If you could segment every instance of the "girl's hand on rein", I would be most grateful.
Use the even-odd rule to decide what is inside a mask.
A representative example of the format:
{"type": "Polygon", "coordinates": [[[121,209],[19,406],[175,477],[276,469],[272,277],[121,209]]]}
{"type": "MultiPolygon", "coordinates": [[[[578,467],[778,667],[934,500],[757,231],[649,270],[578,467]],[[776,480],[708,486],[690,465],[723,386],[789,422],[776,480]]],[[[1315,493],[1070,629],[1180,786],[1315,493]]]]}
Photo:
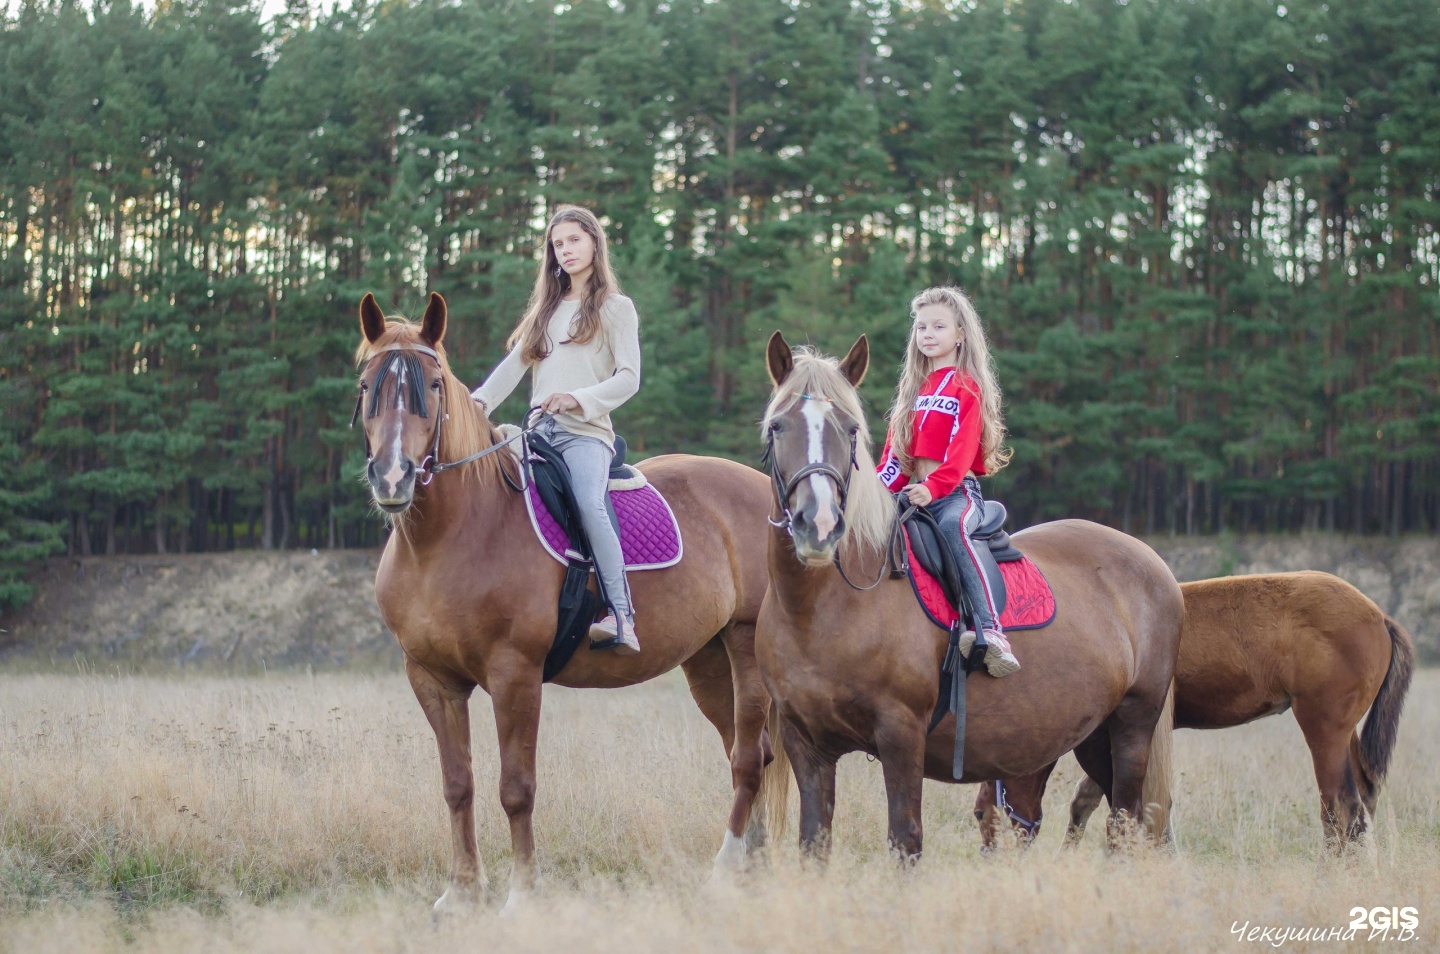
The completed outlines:
{"type": "Polygon", "coordinates": [[[929,504],[933,499],[932,495],[928,488],[923,484],[913,484],[904,488],[904,492],[912,504],[919,506],[924,506],[929,504]]]}
{"type": "Polygon", "coordinates": [[[550,414],[566,412],[580,409],[580,404],[573,396],[567,393],[556,393],[548,396],[541,402],[540,406],[543,411],[550,414]]]}

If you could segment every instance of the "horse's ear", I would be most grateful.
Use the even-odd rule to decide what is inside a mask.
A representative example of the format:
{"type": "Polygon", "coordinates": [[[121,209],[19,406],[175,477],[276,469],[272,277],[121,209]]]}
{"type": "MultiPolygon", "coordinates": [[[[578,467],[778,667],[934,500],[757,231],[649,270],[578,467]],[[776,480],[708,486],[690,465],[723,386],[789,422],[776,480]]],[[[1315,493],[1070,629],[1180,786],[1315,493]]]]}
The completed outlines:
{"type": "Polygon", "coordinates": [[[438,293],[432,292],[422,321],[421,338],[431,346],[438,344],[442,339],[445,333],[447,321],[447,306],[443,297],[438,293]]]}
{"type": "Polygon", "coordinates": [[[869,350],[868,339],[865,334],[861,334],[839,366],[840,372],[852,386],[857,387],[862,383],[868,369],[869,359],[869,350]]]}
{"type": "Polygon", "coordinates": [[[367,340],[372,344],[376,343],[386,331],[386,323],[384,315],[377,303],[372,293],[366,293],[360,305],[360,320],[362,331],[367,340]]]}
{"type": "Polygon", "coordinates": [[[773,383],[777,387],[783,383],[793,370],[794,364],[792,349],[785,340],[781,332],[777,329],[770,338],[767,347],[767,363],[769,374],[773,383]]]}

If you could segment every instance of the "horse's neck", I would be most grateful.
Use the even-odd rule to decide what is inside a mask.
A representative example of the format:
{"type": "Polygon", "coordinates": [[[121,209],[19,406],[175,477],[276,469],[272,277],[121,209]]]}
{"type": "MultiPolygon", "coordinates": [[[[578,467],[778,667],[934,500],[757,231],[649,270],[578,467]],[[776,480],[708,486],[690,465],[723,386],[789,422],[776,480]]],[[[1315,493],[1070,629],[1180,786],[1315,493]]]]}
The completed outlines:
{"type": "Polygon", "coordinates": [[[417,489],[403,537],[417,555],[452,547],[457,538],[492,541],[501,547],[524,505],[520,496],[500,479],[488,473],[477,481],[466,479],[462,470],[436,476],[430,486],[417,489]]]}
{"type": "Polygon", "coordinates": [[[781,529],[772,528],[768,556],[770,582],[781,608],[791,618],[802,618],[812,616],[820,606],[826,592],[838,575],[832,567],[809,568],[798,559],[787,533],[781,529]]]}

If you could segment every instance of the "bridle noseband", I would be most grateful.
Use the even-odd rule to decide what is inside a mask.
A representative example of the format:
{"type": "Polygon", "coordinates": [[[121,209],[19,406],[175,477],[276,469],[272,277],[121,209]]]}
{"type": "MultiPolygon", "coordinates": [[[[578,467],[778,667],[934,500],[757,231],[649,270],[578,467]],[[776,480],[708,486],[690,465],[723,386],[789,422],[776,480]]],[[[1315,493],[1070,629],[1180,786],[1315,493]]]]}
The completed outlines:
{"type": "MultiPolygon", "coordinates": [[[[774,489],[783,517],[780,521],[767,517],[772,526],[788,531],[792,529],[793,519],[789,504],[790,498],[803,480],[816,473],[831,479],[839,491],[839,509],[844,512],[848,498],[851,477],[858,468],[857,455],[858,432],[850,434],[850,467],[843,475],[838,468],[826,461],[807,463],[787,480],[782,475],[775,457],[773,425],[766,429],[766,447],[760,463],[770,469],[774,489]]],[[[802,400],[832,403],[829,399],[800,395],[802,400]]]]}
{"type": "MultiPolygon", "coordinates": [[[[483,450],[456,461],[442,463],[438,462],[441,428],[448,415],[445,411],[443,387],[439,393],[438,417],[430,451],[417,468],[417,484],[426,488],[438,473],[476,461],[498,451],[523,435],[518,433],[483,450]]],[[[370,357],[389,352],[397,353],[385,361],[377,372],[367,418],[376,416],[380,409],[381,389],[385,378],[396,372],[396,366],[418,367],[418,360],[409,355],[414,352],[431,357],[441,367],[440,355],[433,349],[422,345],[396,343],[375,350],[370,357]]],[[[428,417],[422,386],[414,381],[409,384],[412,401],[409,410],[423,418],[428,417]]],[[[358,396],[350,424],[352,429],[358,420],[367,394],[363,390],[358,396]]],[[[367,432],[365,438],[367,465],[374,457],[367,432]]],[[[397,380],[397,404],[400,399],[400,384],[397,380]]],[[[511,483],[509,475],[505,474],[507,483],[511,483]]]]}

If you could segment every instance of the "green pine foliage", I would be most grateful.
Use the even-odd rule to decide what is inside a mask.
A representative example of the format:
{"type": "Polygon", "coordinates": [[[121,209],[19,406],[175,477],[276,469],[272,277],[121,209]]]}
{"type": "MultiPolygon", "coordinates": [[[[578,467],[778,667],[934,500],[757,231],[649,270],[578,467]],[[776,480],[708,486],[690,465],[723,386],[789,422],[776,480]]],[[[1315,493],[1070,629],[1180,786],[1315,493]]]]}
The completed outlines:
{"type": "MultiPolygon", "coordinates": [[[[475,384],[497,360],[531,289],[539,225],[557,202],[585,203],[606,216],[620,279],[642,313],[645,387],[617,419],[639,454],[685,451],[757,460],[755,424],[768,389],[761,350],[772,329],[837,353],[864,331],[876,359],[865,388],[878,441],[906,337],[908,297],[929,283],[958,282],[978,301],[999,362],[1016,458],[993,483],[1021,524],[1074,514],[1139,532],[1286,529],[1432,532],[1440,521],[1440,11],[1420,0],[1339,4],[1310,0],[979,0],[966,4],[759,0],[547,4],[529,0],[404,0],[333,7],[293,0],[269,23],[250,0],[180,0],[145,9],[126,1],[21,0],[0,22],[0,605],[23,601],[23,567],[46,554],[374,545],[382,530],[369,512],[358,439],[348,428],[358,298],[372,290],[390,312],[416,313],[431,289],[451,302],[451,360],[475,384]]],[[[523,394],[501,410],[518,418],[523,394]]]]}

